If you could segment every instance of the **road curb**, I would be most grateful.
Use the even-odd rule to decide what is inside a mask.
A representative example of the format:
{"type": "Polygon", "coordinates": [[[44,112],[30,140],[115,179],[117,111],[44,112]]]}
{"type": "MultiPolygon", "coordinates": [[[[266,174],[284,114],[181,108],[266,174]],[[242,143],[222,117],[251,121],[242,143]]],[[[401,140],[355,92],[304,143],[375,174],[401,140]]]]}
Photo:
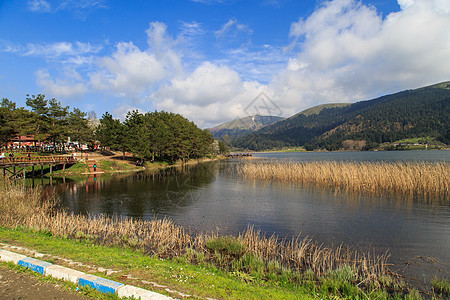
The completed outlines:
{"type": "Polygon", "coordinates": [[[53,264],[43,261],[33,258],[27,257],[26,258],[19,260],[18,265],[28,268],[43,275],[44,275],[44,271],[46,268],[51,266],[53,264]]]}
{"type": "Polygon", "coordinates": [[[8,251],[1,249],[0,250],[0,260],[6,262],[11,262],[17,265],[19,261],[27,257],[27,256],[8,251]]]}
{"type": "Polygon", "coordinates": [[[119,297],[134,297],[135,299],[148,300],[168,300],[173,298],[137,287],[132,286],[100,277],[88,274],[62,266],[43,261],[20,254],[5,250],[0,248],[0,261],[13,263],[30,269],[43,275],[72,282],[81,287],[89,286],[103,293],[115,294],[119,297]]]}

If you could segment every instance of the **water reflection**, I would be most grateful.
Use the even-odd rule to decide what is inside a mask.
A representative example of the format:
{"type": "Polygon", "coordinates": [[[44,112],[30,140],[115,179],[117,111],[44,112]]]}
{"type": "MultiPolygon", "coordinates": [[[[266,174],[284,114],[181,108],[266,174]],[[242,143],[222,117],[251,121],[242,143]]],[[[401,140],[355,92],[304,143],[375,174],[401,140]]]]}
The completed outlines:
{"type": "MultiPolygon", "coordinates": [[[[73,213],[120,215],[148,219],[156,217],[169,217],[177,224],[187,227],[194,231],[218,231],[223,234],[236,234],[251,226],[269,236],[273,234],[288,238],[299,235],[308,236],[328,246],[346,244],[364,251],[371,249],[379,254],[389,250],[392,254],[392,261],[399,266],[407,265],[410,271],[420,264],[406,264],[419,256],[432,257],[445,265],[440,268],[450,273],[450,205],[447,199],[429,201],[415,197],[400,197],[392,195],[363,195],[356,193],[336,193],[329,189],[293,184],[271,183],[256,181],[244,181],[232,175],[228,170],[236,162],[226,161],[187,166],[154,172],[143,172],[129,175],[90,177],[82,183],[69,182],[57,186],[64,206],[73,213]]],[[[426,273],[431,277],[437,273],[426,273]]]]}
{"type": "Polygon", "coordinates": [[[24,185],[27,187],[32,187],[45,186],[43,187],[50,186],[58,186],[67,182],[65,181],[70,181],[70,179],[55,177],[34,176],[32,177],[27,177],[24,181],[24,185]]]}
{"type": "Polygon", "coordinates": [[[60,191],[62,203],[68,210],[78,214],[93,214],[122,215],[141,218],[151,218],[155,215],[162,214],[188,206],[196,201],[195,190],[213,181],[216,176],[217,170],[214,164],[202,164],[195,168],[186,167],[174,168],[152,172],[142,172],[125,175],[120,175],[105,177],[92,175],[82,182],[71,182],[63,186],[64,190],[60,191]]]}
{"type": "Polygon", "coordinates": [[[380,161],[390,162],[407,161],[421,161],[444,162],[448,162],[450,159],[450,150],[434,150],[430,151],[379,151],[375,152],[371,151],[355,151],[321,152],[290,152],[256,153],[252,156],[261,159],[299,161],[325,161],[329,160],[346,161],[369,161],[373,162],[380,161]]]}

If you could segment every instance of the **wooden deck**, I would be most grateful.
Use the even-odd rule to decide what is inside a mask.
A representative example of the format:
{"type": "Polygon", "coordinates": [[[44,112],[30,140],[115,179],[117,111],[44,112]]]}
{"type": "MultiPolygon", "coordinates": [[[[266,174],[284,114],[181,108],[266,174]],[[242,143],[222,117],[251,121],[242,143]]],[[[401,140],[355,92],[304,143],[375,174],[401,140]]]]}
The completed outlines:
{"type": "Polygon", "coordinates": [[[7,172],[9,173],[11,178],[25,177],[25,168],[31,166],[33,167],[33,172],[35,166],[41,166],[41,174],[44,164],[50,166],[50,174],[52,171],[52,166],[62,165],[64,170],[67,164],[76,164],[76,159],[71,156],[33,156],[31,157],[17,157],[11,158],[7,157],[3,158],[0,158],[0,166],[3,170],[3,173],[5,177],[7,172]]]}

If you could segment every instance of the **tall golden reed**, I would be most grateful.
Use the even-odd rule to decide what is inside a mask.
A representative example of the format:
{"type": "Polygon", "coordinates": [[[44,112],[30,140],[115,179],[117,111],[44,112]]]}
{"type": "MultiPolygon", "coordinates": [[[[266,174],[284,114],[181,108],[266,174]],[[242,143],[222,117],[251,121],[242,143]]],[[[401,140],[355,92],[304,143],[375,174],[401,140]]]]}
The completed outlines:
{"type": "MultiPolygon", "coordinates": [[[[55,236],[77,239],[88,239],[99,244],[124,246],[142,250],[149,254],[159,257],[180,257],[193,250],[199,253],[203,253],[207,260],[214,261],[215,254],[208,252],[206,245],[208,241],[217,238],[217,233],[205,233],[191,234],[168,219],[155,219],[148,221],[117,217],[76,215],[55,209],[56,200],[52,194],[43,194],[41,188],[26,189],[21,185],[16,185],[9,182],[0,182],[0,226],[8,228],[24,228],[29,230],[49,232],[55,236]]],[[[388,255],[377,256],[368,254],[361,254],[347,247],[341,246],[335,249],[325,247],[307,238],[298,237],[291,240],[281,239],[275,236],[266,237],[260,232],[250,227],[235,238],[246,246],[247,252],[263,259],[266,265],[275,262],[280,266],[300,273],[310,270],[317,276],[345,265],[351,266],[361,281],[370,281],[385,275],[388,255]]]]}
{"type": "Polygon", "coordinates": [[[398,193],[408,195],[416,195],[426,197],[448,198],[450,193],[450,165],[444,162],[440,163],[410,162],[406,163],[398,162],[393,163],[381,162],[347,162],[326,161],[322,162],[248,162],[236,165],[234,171],[237,175],[247,179],[297,183],[304,184],[313,184],[324,187],[333,187],[340,191],[374,193],[398,193]]]}

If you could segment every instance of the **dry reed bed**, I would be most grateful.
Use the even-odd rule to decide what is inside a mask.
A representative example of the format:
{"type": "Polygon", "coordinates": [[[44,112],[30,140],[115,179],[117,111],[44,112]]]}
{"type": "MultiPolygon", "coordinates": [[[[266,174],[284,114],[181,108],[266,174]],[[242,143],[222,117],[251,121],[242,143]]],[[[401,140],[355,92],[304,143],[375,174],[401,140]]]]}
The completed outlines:
{"type": "MultiPolygon", "coordinates": [[[[144,221],[127,218],[115,218],[103,216],[85,216],[69,214],[60,210],[55,210],[55,198],[47,194],[43,194],[39,188],[28,189],[8,183],[0,184],[0,226],[11,228],[22,227],[38,231],[50,232],[52,235],[76,239],[87,239],[100,244],[130,247],[142,250],[149,254],[167,258],[174,257],[180,257],[190,252],[201,253],[208,261],[214,261],[216,253],[209,253],[205,244],[210,240],[217,238],[217,234],[211,233],[190,234],[181,227],[176,225],[169,219],[144,221]]],[[[373,256],[366,254],[361,254],[347,247],[327,248],[307,238],[297,238],[290,240],[280,240],[277,236],[266,237],[260,232],[250,227],[235,238],[246,247],[245,251],[263,259],[266,265],[275,262],[280,266],[301,273],[311,270],[318,276],[345,265],[351,265],[362,282],[371,281],[386,274],[386,263],[389,255],[373,256]]]]}
{"type": "Polygon", "coordinates": [[[370,162],[347,162],[327,161],[321,162],[249,162],[236,165],[233,171],[237,175],[249,180],[261,180],[307,184],[313,184],[325,187],[333,187],[340,191],[351,192],[378,193],[397,193],[407,195],[416,195],[426,197],[448,198],[450,191],[450,167],[448,163],[433,163],[417,162],[405,163],[397,162],[393,163],[381,162],[374,163],[370,162]]]}

